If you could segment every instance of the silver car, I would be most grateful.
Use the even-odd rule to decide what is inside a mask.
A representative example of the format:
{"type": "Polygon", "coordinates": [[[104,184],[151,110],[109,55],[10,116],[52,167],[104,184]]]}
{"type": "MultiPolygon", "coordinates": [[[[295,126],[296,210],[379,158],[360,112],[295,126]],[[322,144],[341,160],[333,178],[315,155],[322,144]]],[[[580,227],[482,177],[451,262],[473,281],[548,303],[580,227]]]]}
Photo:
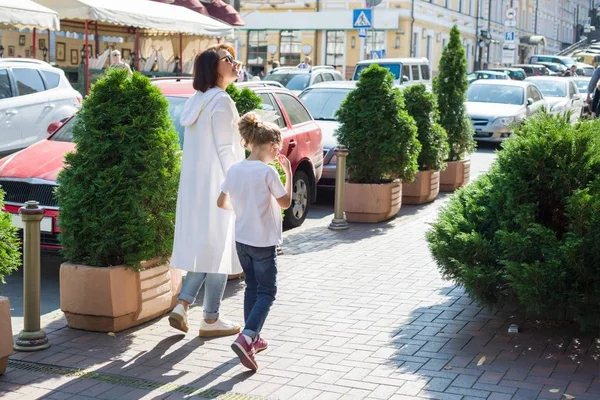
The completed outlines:
{"type": "Polygon", "coordinates": [[[581,95],[575,82],[572,78],[558,77],[530,77],[525,79],[534,83],[540,90],[549,103],[550,109],[549,111],[553,114],[561,115],[570,112],[571,114],[571,123],[576,123],[582,115],[583,111],[583,100],[581,95]]]}
{"type": "Polygon", "coordinates": [[[472,121],[475,132],[474,138],[479,141],[500,142],[512,135],[513,125],[549,107],[548,102],[538,88],[531,81],[499,80],[479,80],[472,83],[467,92],[467,113],[472,121]]]}

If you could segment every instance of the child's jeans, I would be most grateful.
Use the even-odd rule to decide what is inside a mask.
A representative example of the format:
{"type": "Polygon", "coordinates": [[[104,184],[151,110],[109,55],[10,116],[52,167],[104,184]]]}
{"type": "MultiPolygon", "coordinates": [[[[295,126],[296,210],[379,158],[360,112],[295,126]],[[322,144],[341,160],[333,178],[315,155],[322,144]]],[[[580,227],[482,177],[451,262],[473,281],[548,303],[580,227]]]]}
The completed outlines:
{"type": "Polygon", "coordinates": [[[277,290],[277,255],[276,246],[266,247],[255,247],[236,242],[236,248],[241,265],[245,275],[245,281],[246,285],[244,301],[244,312],[245,326],[242,333],[250,337],[254,340],[259,336],[271,306],[274,302],[277,290]]]}

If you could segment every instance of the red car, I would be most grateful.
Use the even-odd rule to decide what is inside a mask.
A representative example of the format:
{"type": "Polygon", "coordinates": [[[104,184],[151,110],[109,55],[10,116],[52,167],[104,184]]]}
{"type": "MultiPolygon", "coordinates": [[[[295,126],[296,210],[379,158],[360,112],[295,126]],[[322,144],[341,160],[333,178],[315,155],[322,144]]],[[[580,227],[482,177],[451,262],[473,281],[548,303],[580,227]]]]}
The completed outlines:
{"type": "MultiPolygon", "coordinates": [[[[63,167],[64,154],[75,150],[75,145],[72,141],[72,130],[77,116],[65,120],[51,124],[48,130],[50,134],[48,138],[0,160],[0,185],[5,193],[5,204],[4,209],[13,215],[13,223],[17,226],[22,226],[17,210],[28,200],[38,201],[45,209],[45,216],[41,224],[41,238],[42,250],[60,250],[58,235],[60,231],[57,221],[59,210],[58,205],[53,193],[58,173],[63,167]]],[[[263,109],[275,111],[280,117],[276,122],[281,126],[284,141],[282,153],[289,157],[294,174],[292,206],[285,212],[284,226],[289,227],[301,226],[306,217],[310,202],[316,201],[316,185],[322,175],[323,161],[322,135],[320,129],[302,103],[287,89],[273,86],[248,83],[242,85],[250,87],[263,99],[263,109]]],[[[191,79],[181,78],[166,78],[153,80],[169,101],[169,111],[182,144],[184,130],[178,122],[185,102],[194,92],[191,79]]]]}

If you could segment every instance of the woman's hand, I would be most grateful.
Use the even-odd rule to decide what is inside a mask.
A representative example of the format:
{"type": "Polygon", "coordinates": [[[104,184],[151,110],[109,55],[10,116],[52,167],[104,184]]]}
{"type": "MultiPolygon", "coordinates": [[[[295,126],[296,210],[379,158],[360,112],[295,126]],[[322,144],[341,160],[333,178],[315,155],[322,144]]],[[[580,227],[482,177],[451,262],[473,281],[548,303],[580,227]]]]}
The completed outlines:
{"type": "Polygon", "coordinates": [[[291,164],[288,158],[283,155],[284,154],[279,154],[279,156],[278,161],[281,166],[286,174],[287,176],[291,175],[291,164]]]}

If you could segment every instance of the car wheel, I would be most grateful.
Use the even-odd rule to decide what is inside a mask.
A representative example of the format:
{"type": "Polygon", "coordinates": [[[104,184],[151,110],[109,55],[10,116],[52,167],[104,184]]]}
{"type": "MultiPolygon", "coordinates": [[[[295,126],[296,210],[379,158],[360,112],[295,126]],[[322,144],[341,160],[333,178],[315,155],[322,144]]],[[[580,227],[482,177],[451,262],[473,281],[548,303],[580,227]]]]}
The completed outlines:
{"type": "Polygon", "coordinates": [[[305,172],[298,170],[294,174],[293,178],[292,193],[292,202],[290,207],[285,212],[284,221],[283,223],[285,228],[294,228],[300,226],[306,218],[309,209],[311,189],[310,186],[310,180],[305,172]]]}

